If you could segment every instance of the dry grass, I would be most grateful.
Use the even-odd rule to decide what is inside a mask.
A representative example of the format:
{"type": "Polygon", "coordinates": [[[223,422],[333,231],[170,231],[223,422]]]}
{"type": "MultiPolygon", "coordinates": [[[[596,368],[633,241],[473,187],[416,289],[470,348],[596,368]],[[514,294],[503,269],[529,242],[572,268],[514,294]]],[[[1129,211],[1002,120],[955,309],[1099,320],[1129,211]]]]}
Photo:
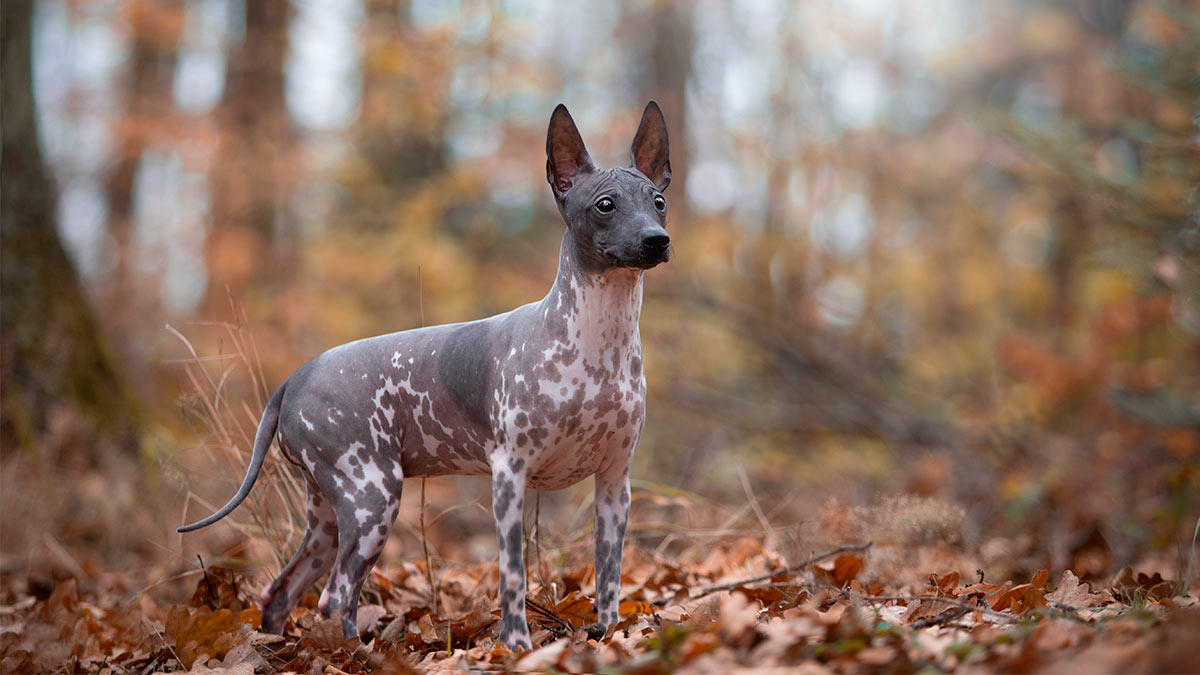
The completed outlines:
{"type": "MultiPolygon", "coordinates": [[[[200,322],[189,324],[194,327],[219,331],[218,354],[201,355],[187,335],[169,325],[165,328],[186,347],[189,356],[174,362],[182,365],[189,390],[180,397],[185,414],[195,424],[201,439],[195,448],[205,454],[213,467],[244,467],[248,465],[261,413],[270,394],[262,368],[256,343],[240,308],[234,307],[237,322],[200,322]]],[[[280,568],[289,559],[293,542],[300,536],[304,526],[305,483],[298,471],[274,452],[269,452],[255,487],[243,505],[226,519],[247,537],[268,540],[280,568]]],[[[187,494],[186,523],[218,509],[220,504],[207,501],[189,487],[187,494]],[[199,515],[191,502],[204,506],[205,513],[199,515]]],[[[225,473],[228,489],[223,493],[231,496],[240,484],[244,473],[225,473]]]]}

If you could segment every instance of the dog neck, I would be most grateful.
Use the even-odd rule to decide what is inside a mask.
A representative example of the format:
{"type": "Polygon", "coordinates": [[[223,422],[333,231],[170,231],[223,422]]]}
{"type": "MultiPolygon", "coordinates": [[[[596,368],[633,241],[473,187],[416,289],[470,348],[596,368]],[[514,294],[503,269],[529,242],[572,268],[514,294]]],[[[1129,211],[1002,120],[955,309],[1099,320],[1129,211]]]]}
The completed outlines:
{"type": "Polygon", "coordinates": [[[579,345],[585,354],[605,351],[612,347],[621,347],[619,351],[627,354],[629,348],[640,345],[638,326],[643,296],[643,270],[631,268],[610,268],[599,271],[584,271],[576,259],[574,239],[569,229],[565,234],[561,245],[558,269],[554,283],[549,293],[543,301],[543,315],[549,322],[555,319],[566,322],[555,332],[566,331],[560,338],[579,345]]]}

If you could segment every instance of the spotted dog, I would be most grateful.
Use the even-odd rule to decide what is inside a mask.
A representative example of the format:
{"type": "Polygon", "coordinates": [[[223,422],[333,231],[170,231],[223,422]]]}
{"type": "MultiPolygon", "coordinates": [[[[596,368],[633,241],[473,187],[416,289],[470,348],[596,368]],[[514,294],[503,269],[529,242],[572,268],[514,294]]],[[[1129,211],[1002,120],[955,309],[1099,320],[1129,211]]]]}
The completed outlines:
{"type": "Polygon", "coordinates": [[[190,532],[214,523],[232,512],[250,492],[274,437],[286,458],[301,469],[307,484],[307,528],[297,553],[262,595],[262,631],[279,633],[306,588],[329,573],[317,607],[326,615],[339,610],[347,638],[357,635],[357,602],[366,576],[380,555],[397,514],[404,478],[452,474],[490,474],[500,565],[501,640],[511,647],[529,649],[522,543],[523,500],[526,489],[558,490],[595,476],[595,550],[597,623],[588,631],[596,637],[618,621],[621,556],[630,500],[629,469],[645,414],[645,380],[638,326],[645,270],[669,260],[664,191],[671,178],[666,125],[658,105],[648,103],[631,146],[631,167],[595,168],[568,110],[560,104],[551,115],[547,138],[547,178],[566,226],[555,282],[545,299],[487,319],[392,333],[335,347],[300,367],[272,394],[258,427],[249,468],[240,489],[220,511],[178,531],[190,532]]]}

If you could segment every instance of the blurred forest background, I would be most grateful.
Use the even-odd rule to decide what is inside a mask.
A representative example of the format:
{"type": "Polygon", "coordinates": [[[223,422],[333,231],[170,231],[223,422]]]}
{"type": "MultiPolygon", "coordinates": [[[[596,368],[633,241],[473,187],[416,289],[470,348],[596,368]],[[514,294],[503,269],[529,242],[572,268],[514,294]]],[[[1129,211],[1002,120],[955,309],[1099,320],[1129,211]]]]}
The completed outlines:
{"type": "MultiPolygon", "coordinates": [[[[3,0],[2,455],[2,568],[8,572],[48,560],[73,571],[149,558],[189,567],[173,526],[217,503],[240,481],[263,394],[323,349],[363,336],[489,315],[543,297],[553,277],[562,225],[544,178],[544,130],[555,103],[568,104],[598,164],[624,163],[640,110],[651,97],[666,111],[675,173],[667,195],[676,257],[648,274],[642,325],[650,410],[634,471],[638,491],[666,503],[723,503],[743,529],[764,526],[786,553],[875,538],[960,546],[1013,573],[1048,566],[1098,578],[1149,556],[1186,557],[1200,500],[1200,3],[1143,0],[624,2],[366,0],[3,0]]],[[[461,531],[479,535],[481,557],[495,554],[486,509],[445,510],[487,492],[486,481],[429,480],[430,500],[445,517],[429,535],[450,558],[461,531]]],[[[632,527],[631,536],[663,537],[683,516],[667,510],[660,529],[632,527]]],[[[592,487],[587,482],[554,503],[573,512],[592,487]]],[[[419,557],[410,544],[387,555],[419,557]]]]}

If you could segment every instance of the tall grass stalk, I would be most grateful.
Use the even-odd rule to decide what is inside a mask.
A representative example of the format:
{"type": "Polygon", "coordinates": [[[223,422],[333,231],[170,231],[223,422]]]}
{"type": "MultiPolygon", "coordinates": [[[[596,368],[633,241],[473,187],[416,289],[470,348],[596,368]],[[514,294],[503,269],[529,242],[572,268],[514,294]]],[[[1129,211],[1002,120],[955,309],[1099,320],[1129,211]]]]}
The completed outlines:
{"type": "MultiPolygon", "coordinates": [[[[422,547],[426,566],[427,580],[430,590],[432,601],[432,610],[435,619],[440,616],[438,605],[438,594],[434,581],[431,560],[429,553],[426,533],[425,514],[427,506],[425,496],[426,477],[422,476],[421,481],[420,510],[420,524],[422,547]]],[[[425,320],[423,304],[423,283],[422,268],[418,264],[418,296],[420,323],[421,328],[425,327],[425,320]]]]}
{"type": "MultiPolygon", "coordinates": [[[[169,324],[165,328],[185,346],[189,356],[175,362],[182,364],[187,384],[183,399],[185,412],[200,423],[202,437],[198,445],[226,475],[231,496],[240,483],[249,460],[260,416],[269,392],[255,340],[247,325],[244,312],[231,301],[235,322],[192,322],[189,326],[219,329],[222,333],[217,355],[201,355],[186,335],[169,324]],[[244,398],[230,391],[248,390],[244,398]]],[[[282,567],[289,558],[288,542],[295,537],[305,521],[303,509],[306,488],[298,473],[273,453],[269,453],[256,487],[239,510],[225,520],[250,537],[265,538],[269,541],[278,566],[282,567]]],[[[197,499],[208,508],[219,506],[197,499]]]]}
{"type": "Polygon", "coordinates": [[[1182,595],[1188,594],[1197,554],[1197,542],[1200,537],[1200,518],[1198,518],[1189,553],[1186,573],[1183,578],[1182,591],[1182,595]]]}

